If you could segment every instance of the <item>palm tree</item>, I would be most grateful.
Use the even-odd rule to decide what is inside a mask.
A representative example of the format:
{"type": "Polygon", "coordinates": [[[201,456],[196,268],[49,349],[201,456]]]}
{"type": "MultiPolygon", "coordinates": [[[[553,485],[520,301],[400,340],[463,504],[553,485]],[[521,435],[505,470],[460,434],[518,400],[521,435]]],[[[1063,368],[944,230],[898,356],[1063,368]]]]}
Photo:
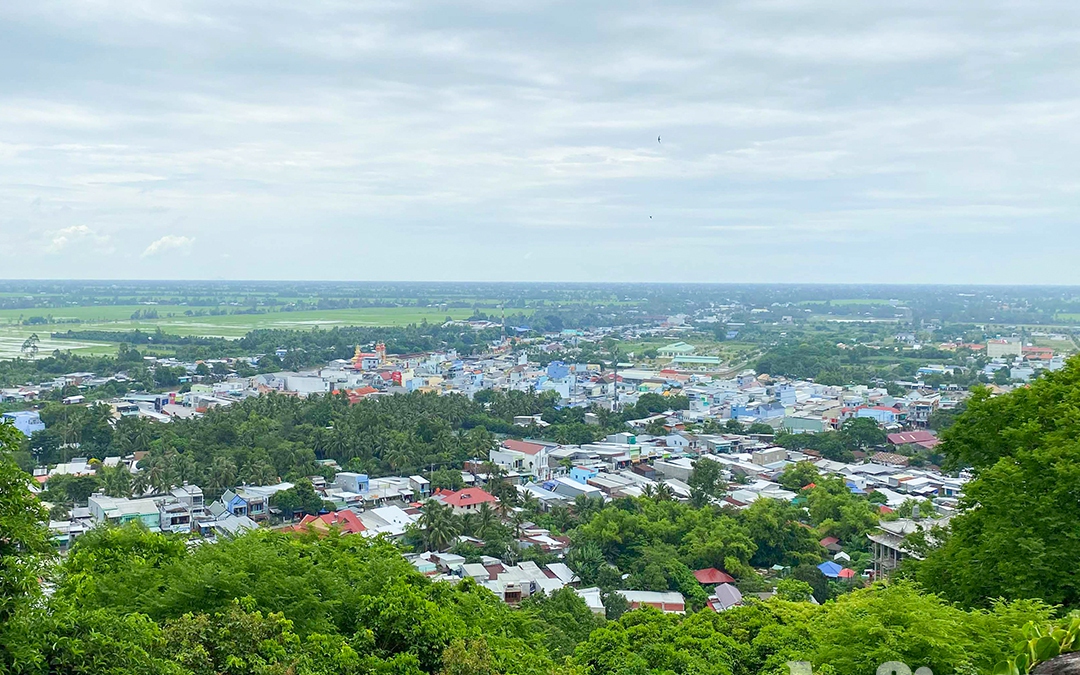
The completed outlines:
{"type": "Polygon", "coordinates": [[[451,506],[442,504],[434,500],[430,500],[423,506],[418,524],[423,529],[425,544],[431,549],[438,551],[445,550],[458,535],[461,531],[461,524],[459,520],[454,514],[451,506]]]}
{"type": "Polygon", "coordinates": [[[167,492],[172,488],[167,465],[163,458],[155,459],[147,472],[147,480],[151,488],[155,494],[162,494],[167,492]]]}
{"type": "Polygon", "coordinates": [[[515,510],[512,514],[510,519],[513,526],[514,534],[515,538],[520,538],[522,535],[522,526],[528,519],[526,514],[520,510],[515,510]]]}
{"type": "Polygon", "coordinates": [[[494,529],[499,523],[498,515],[488,502],[481,504],[475,514],[474,526],[473,531],[474,536],[480,539],[485,539],[492,533],[494,529]]]}
{"type": "Polygon", "coordinates": [[[600,569],[606,564],[602,551],[595,543],[589,542],[571,548],[567,556],[567,563],[581,579],[583,584],[590,584],[594,582],[600,569]]]}
{"type": "Polygon", "coordinates": [[[671,487],[665,483],[661,483],[656,486],[654,496],[655,501],[659,502],[666,501],[672,501],[674,498],[674,493],[671,487]]]}
{"type": "Polygon", "coordinates": [[[532,492],[525,492],[520,499],[520,507],[526,512],[532,516],[540,512],[541,508],[541,504],[538,498],[532,492]]]}
{"type": "Polygon", "coordinates": [[[149,476],[149,471],[144,468],[134,475],[132,483],[132,490],[133,494],[139,497],[143,497],[150,487],[149,476]]]}
{"type": "Polygon", "coordinates": [[[277,476],[272,466],[268,463],[264,461],[258,461],[250,467],[248,475],[248,482],[253,485],[268,485],[277,481],[277,476]]]}
{"type": "Polygon", "coordinates": [[[237,470],[235,465],[229,458],[222,456],[218,456],[212,462],[209,473],[209,480],[211,487],[215,490],[218,495],[235,486],[237,470]]]}
{"type": "Polygon", "coordinates": [[[101,473],[104,490],[107,495],[113,497],[130,497],[132,493],[132,477],[130,472],[126,466],[121,465],[113,467],[107,467],[103,469],[101,473]]]}
{"type": "Polygon", "coordinates": [[[477,513],[475,512],[463,514],[460,518],[463,533],[473,537],[482,538],[477,532],[477,513]]]}
{"type": "Polygon", "coordinates": [[[650,483],[645,485],[642,489],[642,497],[650,499],[654,499],[656,494],[654,484],[650,483]]]}

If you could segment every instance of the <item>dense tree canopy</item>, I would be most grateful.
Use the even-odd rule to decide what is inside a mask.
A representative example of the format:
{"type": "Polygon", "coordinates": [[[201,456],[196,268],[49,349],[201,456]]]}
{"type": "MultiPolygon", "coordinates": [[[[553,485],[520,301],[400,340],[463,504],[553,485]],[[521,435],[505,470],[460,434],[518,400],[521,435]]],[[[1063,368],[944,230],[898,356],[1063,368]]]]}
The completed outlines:
{"type": "Polygon", "coordinates": [[[966,409],[944,433],[942,448],[952,467],[969,467],[976,477],[964,487],[963,512],[950,521],[948,531],[934,533],[926,560],[917,568],[918,579],[948,598],[973,606],[985,606],[995,598],[1037,598],[1071,607],[1080,607],[1080,577],[1062,572],[1080,568],[1080,455],[1080,359],[1071,359],[1063,370],[1039,378],[1030,386],[999,397],[991,397],[986,390],[979,390],[969,401],[966,409]]]}

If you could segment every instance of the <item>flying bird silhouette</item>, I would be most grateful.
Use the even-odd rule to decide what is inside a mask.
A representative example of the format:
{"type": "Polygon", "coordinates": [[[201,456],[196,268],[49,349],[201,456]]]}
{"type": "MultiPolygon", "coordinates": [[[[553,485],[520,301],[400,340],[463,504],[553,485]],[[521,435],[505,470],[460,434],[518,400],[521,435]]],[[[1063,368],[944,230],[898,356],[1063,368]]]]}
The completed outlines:
{"type": "Polygon", "coordinates": [[[661,143],[661,137],[659,134],[657,138],[658,143],[661,143]]]}

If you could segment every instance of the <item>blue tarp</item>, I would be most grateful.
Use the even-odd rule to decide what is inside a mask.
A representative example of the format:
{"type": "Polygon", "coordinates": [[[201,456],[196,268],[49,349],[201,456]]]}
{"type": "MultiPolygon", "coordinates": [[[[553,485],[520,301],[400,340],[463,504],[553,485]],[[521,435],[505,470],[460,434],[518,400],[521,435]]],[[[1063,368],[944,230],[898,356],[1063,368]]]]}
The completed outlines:
{"type": "Polygon", "coordinates": [[[861,495],[868,494],[852,482],[847,482],[846,485],[850,490],[852,494],[861,495]]]}
{"type": "Polygon", "coordinates": [[[843,568],[839,564],[829,561],[831,562],[824,562],[817,566],[824,576],[831,578],[838,578],[840,572],[843,568]]]}

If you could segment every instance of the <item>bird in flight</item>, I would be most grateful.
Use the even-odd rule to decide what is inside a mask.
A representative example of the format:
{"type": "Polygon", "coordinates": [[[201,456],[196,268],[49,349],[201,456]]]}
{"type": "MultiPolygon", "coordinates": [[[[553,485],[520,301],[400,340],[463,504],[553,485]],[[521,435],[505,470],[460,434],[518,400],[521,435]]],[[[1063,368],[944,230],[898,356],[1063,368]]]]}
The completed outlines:
{"type": "Polygon", "coordinates": [[[661,143],[661,137],[659,134],[657,138],[658,143],[661,143]]]}

